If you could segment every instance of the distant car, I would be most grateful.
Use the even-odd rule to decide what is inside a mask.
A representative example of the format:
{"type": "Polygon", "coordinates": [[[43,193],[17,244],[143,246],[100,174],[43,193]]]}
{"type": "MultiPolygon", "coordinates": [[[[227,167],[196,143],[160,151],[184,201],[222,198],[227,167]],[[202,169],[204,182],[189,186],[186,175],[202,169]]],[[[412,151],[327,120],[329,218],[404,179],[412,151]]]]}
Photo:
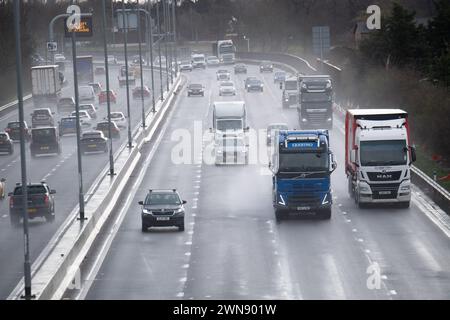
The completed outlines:
{"type": "Polygon", "coordinates": [[[225,82],[221,82],[219,88],[219,96],[230,95],[235,96],[236,94],[236,89],[234,83],[231,81],[223,81],[225,82]]]}
{"type": "Polygon", "coordinates": [[[8,133],[6,132],[0,132],[0,153],[4,153],[13,154],[14,150],[14,146],[13,142],[10,138],[8,133]]]}
{"type": "Polygon", "coordinates": [[[118,64],[118,62],[115,56],[113,55],[108,55],[107,58],[108,64],[118,64]]]}
{"type": "Polygon", "coordinates": [[[147,86],[143,86],[141,91],[141,87],[139,86],[138,86],[134,88],[132,92],[133,98],[141,98],[142,95],[145,99],[146,98],[150,97],[151,93],[149,88],[147,86]]]}
{"type": "Polygon", "coordinates": [[[137,202],[142,206],[141,212],[142,228],[142,232],[146,232],[148,228],[152,227],[177,226],[179,231],[184,231],[185,227],[184,219],[185,215],[185,210],[183,205],[187,203],[185,200],[181,200],[181,198],[177,191],[175,189],[171,190],[150,190],[144,201],[137,202]]]}
{"type": "Polygon", "coordinates": [[[250,77],[245,80],[245,87],[248,93],[249,92],[254,91],[258,91],[263,92],[263,84],[261,80],[256,78],[257,77],[250,77]]]}
{"type": "Polygon", "coordinates": [[[87,84],[93,88],[95,94],[97,95],[102,91],[102,87],[101,83],[98,82],[95,82],[87,84]]]}
{"type": "Polygon", "coordinates": [[[140,59],[142,63],[144,66],[146,63],[145,59],[143,58],[141,58],[141,60],[139,55],[136,55],[132,57],[132,64],[135,65],[140,65],[140,59]]]}
{"type": "Polygon", "coordinates": [[[99,66],[101,67],[96,67],[94,73],[95,71],[95,75],[104,75],[106,72],[105,67],[99,66]]]}
{"type": "Polygon", "coordinates": [[[54,113],[48,108],[41,108],[37,109],[34,109],[33,113],[31,114],[32,120],[32,127],[43,126],[54,126],[55,122],[53,115],[54,113]]]}
{"type": "Polygon", "coordinates": [[[59,136],[57,133],[57,127],[43,127],[41,128],[33,128],[31,131],[31,135],[30,152],[32,157],[43,154],[61,154],[62,150],[60,143],[59,136]]]}
{"type": "Polygon", "coordinates": [[[279,71],[274,73],[274,83],[280,82],[284,82],[286,79],[286,73],[282,71],[279,71]]]}
{"type": "Polygon", "coordinates": [[[180,71],[192,71],[193,67],[191,62],[189,61],[182,61],[179,66],[180,71]]]}
{"type": "MultiPolygon", "coordinates": [[[[7,132],[12,140],[15,141],[20,141],[20,122],[18,121],[13,121],[15,122],[10,122],[8,123],[6,129],[5,127],[5,132],[7,132]]],[[[24,132],[26,140],[27,141],[29,141],[31,137],[31,133],[26,122],[24,120],[24,132]]]]}
{"type": "MultiPolygon", "coordinates": [[[[79,117],[81,126],[87,128],[85,127],[90,127],[94,124],[93,123],[92,119],[86,110],[80,110],[79,113],[79,117]]],[[[76,117],[76,111],[73,111],[69,116],[76,117]]]]}
{"type": "MultiPolygon", "coordinates": [[[[107,103],[107,95],[108,95],[106,90],[104,90],[100,92],[99,97],[99,102],[100,104],[105,103],[107,103]]],[[[117,101],[117,96],[114,90],[109,90],[109,94],[110,102],[112,103],[116,103],[117,101]]]]}
{"type": "Polygon", "coordinates": [[[218,81],[229,81],[231,77],[230,72],[227,70],[221,69],[216,72],[216,76],[218,81]]]}
{"type": "Polygon", "coordinates": [[[187,90],[187,95],[188,97],[196,95],[198,96],[199,95],[203,97],[204,95],[204,88],[202,84],[192,83],[188,85],[187,90]]]}
{"type": "Polygon", "coordinates": [[[245,74],[247,73],[247,69],[246,65],[242,64],[243,63],[239,63],[234,66],[234,73],[237,74],[243,73],[245,74]]]}
{"type": "Polygon", "coordinates": [[[59,136],[63,136],[66,134],[74,134],[77,132],[76,125],[76,117],[74,116],[69,116],[67,117],[63,117],[60,119],[58,128],[59,136]]]}
{"type": "Polygon", "coordinates": [[[166,58],[165,56],[161,56],[161,59],[158,58],[160,57],[156,57],[154,61],[154,65],[159,65],[161,61],[161,65],[165,65],[166,63],[166,58]]]}
{"type": "MultiPolygon", "coordinates": [[[[127,121],[125,115],[122,113],[124,112],[120,112],[116,111],[118,112],[111,112],[111,121],[115,122],[119,128],[123,128],[127,126],[127,121]]],[[[104,119],[107,120],[107,118],[104,119]]]]}
{"type": "Polygon", "coordinates": [[[86,154],[88,152],[102,152],[106,153],[109,151],[108,144],[108,140],[105,136],[102,131],[98,130],[93,130],[91,131],[87,131],[83,133],[80,141],[82,154],[86,154]]]}
{"type": "Polygon", "coordinates": [[[92,86],[88,85],[89,86],[79,86],[78,90],[79,94],[79,100],[80,102],[85,101],[95,101],[95,92],[92,86]]]}
{"type": "Polygon", "coordinates": [[[108,121],[104,121],[98,123],[95,129],[96,130],[102,131],[105,136],[109,138],[112,138],[120,139],[120,130],[117,125],[114,121],[112,121],[109,123],[111,128],[111,137],[109,135],[109,130],[108,121]]]}
{"type": "Polygon", "coordinates": [[[56,53],[54,56],[54,62],[65,62],[66,60],[65,56],[62,54],[56,53]]]}
{"type": "Polygon", "coordinates": [[[97,114],[95,106],[92,104],[80,104],[79,108],[80,112],[82,110],[87,111],[90,116],[92,119],[96,119],[97,118],[97,114]]]}
{"type": "Polygon", "coordinates": [[[208,56],[206,59],[207,65],[213,67],[213,66],[217,66],[220,65],[220,61],[218,57],[216,56],[208,56]]]}
{"type": "Polygon", "coordinates": [[[48,62],[40,55],[36,53],[30,55],[30,58],[32,66],[44,65],[48,62]]]}
{"type": "Polygon", "coordinates": [[[62,112],[66,111],[70,112],[73,110],[75,110],[75,101],[73,97],[61,97],[58,101],[57,106],[58,112],[62,112]]]}
{"type": "Polygon", "coordinates": [[[271,123],[267,128],[267,145],[271,145],[273,142],[276,130],[287,130],[289,129],[287,124],[285,123],[271,123]]]}
{"type": "MultiPolygon", "coordinates": [[[[55,219],[55,202],[54,195],[56,191],[50,188],[46,182],[42,181],[41,183],[31,183],[27,184],[27,190],[28,198],[27,209],[28,219],[34,219],[38,217],[43,218],[48,222],[52,223],[55,219]]],[[[13,192],[9,193],[10,201],[9,212],[11,225],[15,227],[19,226],[23,213],[22,214],[23,204],[23,193],[22,186],[19,182],[15,187],[13,192]]]]}
{"type": "Polygon", "coordinates": [[[239,164],[243,165],[248,164],[248,147],[243,137],[224,137],[216,140],[215,147],[215,165],[235,165],[239,164]]]}
{"type": "Polygon", "coordinates": [[[264,72],[273,72],[273,65],[272,63],[267,61],[263,61],[263,63],[262,61],[259,68],[261,73],[264,72]]]}

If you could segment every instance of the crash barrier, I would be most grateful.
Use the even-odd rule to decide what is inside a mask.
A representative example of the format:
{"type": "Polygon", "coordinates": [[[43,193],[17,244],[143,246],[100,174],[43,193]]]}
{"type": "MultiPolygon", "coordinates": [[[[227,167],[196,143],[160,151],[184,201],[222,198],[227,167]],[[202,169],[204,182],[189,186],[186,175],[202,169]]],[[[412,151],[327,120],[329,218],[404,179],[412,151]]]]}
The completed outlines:
{"type": "MultiPolygon", "coordinates": [[[[78,208],[74,209],[63,225],[54,236],[47,247],[36,260],[32,267],[32,286],[35,299],[45,300],[52,299],[60,299],[76,274],[80,265],[101,229],[112,213],[117,199],[121,196],[131,174],[135,168],[141,156],[139,150],[145,139],[149,139],[163,123],[164,117],[172,106],[172,102],[181,83],[181,76],[177,75],[174,82],[169,91],[165,93],[164,102],[158,102],[155,115],[150,111],[146,118],[148,126],[143,129],[140,123],[133,129],[133,148],[129,149],[126,140],[115,153],[115,176],[109,176],[109,164],[107,164],[89,190],[92,194],[85,204],[85,215],[88,219],[84,221],[77,221],[78,208]]],[[[23,279],[7,299],[19,300],[24,292],[23,279]]]]}
{"type": "MultiPolygon", "coordinates": [[[[328,74],[332,77],[333,81],[339,83],[342,70],[343,69],[319,58],[316,59],[317,67],[315,67],[305,59],[290,54],[276,53],[246,52],[238,52],[236,55],[237,59],[242,60],[248,60],[257,61],[266,60],[292,67],[299,73],[307,73],[312,74],[323,73],[328,74]]],[[[432,199],[438,206],[450,216],[450,193],[443,188],[437,183],[418,168],[412,165],[411,172],[411,179],[414,185],[418,186],[422,192],[432,199]]],[[[333,107],[336,114],[344,119],[347,108],[336,103],[333,107]]],[[[358,106],[349,106],[352,108],[358,108],[358,106]]]]}
{"type": "MultiPolygon", "coordinates": [[[[0,106],[0,116],[2,116],[7,113],[18,107],[18,101],[16,100],[2,106],[0,106]]],[[[24,102],[32,98],[32,95],[30,94],[25,96],[24,95],[23,100],[24,102]]]]}

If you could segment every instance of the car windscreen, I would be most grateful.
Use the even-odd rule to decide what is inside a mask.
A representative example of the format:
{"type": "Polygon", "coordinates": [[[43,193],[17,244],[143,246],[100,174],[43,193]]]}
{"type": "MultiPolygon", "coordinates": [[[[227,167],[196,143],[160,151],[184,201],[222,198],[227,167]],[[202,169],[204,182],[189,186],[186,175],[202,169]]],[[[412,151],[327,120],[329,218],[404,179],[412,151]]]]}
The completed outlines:
{"type": "Polygon", "coordinates": [[[225,87],[232,87],[235,85],[231,82],[224,82],[220,84],[220,86],[225,87]]]}
{"type": "Polygon", "coordinates": [[[33,130],[32,133],[32,138],[34,142],[49,142],[54,141],[56,140],[56,136],[55,129],[51,128],[47,129],[43,129],[33,130]]]}
{"type": "Polygon", "coordinates": [[[13,122],[8,124],[8,128],[18,128],[20,127],[20,123],[18,122],[13,122]]]}
{"type": "Polygon", "coordinates": [[[62,118],[60,122],[61,122],[62,125],[67,125],[65,126],[74,125],[76,124],[76,118],[62,118]]]}
{"type": "Polygon", "coordinates": [[[202,87],[202,85],[198,84],[191,84],[190,86],[189,84],[189,89],[201,89],[202,87]]]}
{"type": "Polygon", "coordinates": [[[115,113],[111,113],[111,118],[114,119],[118,119],[123,118],[123,115],[121,114],[115,113]]]}
{"type": "Polygon", "coordinates": [[[288,90],[297,90],[298,87],[297,82],[298,81],[285,81],[285,89],[288,90]]]}
{"type": "MultiPolygon", "coordinates": [[[[47,190],[45,186],[41,185],[32,185],[27,187],[27,191],[28,195],[32,195],[43,194],[47,193],[47,190]]],[[[14,195],[22,195],[22,193],[23,191],[21,186],[17,187],[16,187],[14,191],[14,195]]]]}
{"type": "Polygon", "coordinates": [[[83,134],[82,139],[90,139],[101,138],[101,134],[99,133],[89,133],[87,134],[83,134]]]}
{"type": "Polygon", "coordinates": [[[49,114],[48,110],[34,110],[33,115],[49,115],[49,114]]]}
{"type": "Polygon", "coordinates": [[[81,105],[79,106],[80,110],[85,110],[92,111],[93,109],[94,108],[90,105],[81,105]]]}
{"type": "Polygon", "coordinates": [[[9,137],[5,134],[0,134],[0,140],[3,141],[7,140],[8,138],[9,137]]]}
{"type": "Polygon", "coordinates": [[[178,195],[174,193],[152,193],[148,195],[147,196],[145,200],[145,205],[180,205],[181,203],[180,199],[178,195]]]}

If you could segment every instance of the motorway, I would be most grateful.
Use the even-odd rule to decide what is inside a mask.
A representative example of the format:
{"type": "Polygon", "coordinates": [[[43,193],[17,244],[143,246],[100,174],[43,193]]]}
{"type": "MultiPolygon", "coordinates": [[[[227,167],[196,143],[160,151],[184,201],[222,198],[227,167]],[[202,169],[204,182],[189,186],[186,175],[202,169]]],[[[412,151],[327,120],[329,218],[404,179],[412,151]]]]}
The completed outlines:
{"type": "MultiPolygon", "coordinates": [[[[331,220],[289,219],[276,224],[271,201],[271,175],[265,163],[254,163],[247,166],[217,167],[201,161],[208,149],[208,141],[204,141],[197,132],[199,125],[205,133],[211,125],[210,103],[214,100],[242,100],[246,102],[250,126],[254,129],[265,129],[271,122],[287,122],[290,128],[298,128],[296,109],[281,109],[281,91],[273,82],[273,73],[260,75],[256,66],[249,66],[248,75],[255,75],[263,79],[265,87],[264,93],[247,93],[243,88],[244,75],[232,75],[238,90],[237,97],[219,97],[215,69],[186,73],[188,82],[200,82],[206,86],[205,97],[186,97],[186,85],[181,92],[166,126],[142,155],[149,159],[135,176],[127,198],[116,210],[118,225],[107,231],[112,237],[111,242],[98,250],[97,255],[88,257],[93,266],[83,282],[81,291],[68,296],[87,299],[450,299],[450,242],[447,234],[428,217],[430,208],[425,199],[419,198],[416,189],[410,209],[398,209],[390,207],[358,209],[348,195],[344,165],[344,141],[342,121],[336,118],[331,135],[331,144],[339,168],[332,174],[333,212],[331,220]],[[183,199],[187,200],[186,231],[182,232],[169,228],[156,228],[142,234],[139,200],[143,200],[149,188],[177,188],[183,199]],[[192,163],[176,164],[180,135],[184,132],[195,138],[191,146],[182,153],[192,163]],[[379,266],[379,283],[373,286],[370,277],[379,266]]],[[[1,240],[9,244],[16,241],[17,257],[21,252],[20,232],[11,229],[3,220],[1,240]]],[[[20,267],[12,269],[9,261],[0,262],[18,277],[22,271],[20,267]]],[[[35,232],[54,227],[37,225],[31,229],[35,232]]],[[[70,172],[66,171],[65,180],[71,179],[70,172]]],[[[1,252],[3,257],[13,251],[1,252]]]]}
{"type": "MultiPolygon", "coordinates": [[[[62,147],[62,154],[58,156],[45,156],[34,158],[30,157],[28,144],[26,148],[27,154],[27,173],[29,182],[37,182],[46,180],[50,187],[56,190],[55,222],[49,224],[43,219],[30,220],[30,242],[31,262],[32,264],[58,229],[78,204],[77,152],[75,135],[61,137],[62,147]]],[[[23,242],[23,228],[14,228],[10,225],[8,197],[0,201],[0,257],[0,299],[5,300],[23,276],[23,263],[24,259],[23,242]]],[[[0,178],[6,178],[7,192],[13,191],[15,184],[21,181],[20,158],[20,146],[16,142],[14,155],[0,155],[0,178]]],[[[83,169],[83,188],[85,193],[100,173],[109,163],[108,153],[86,155],[82,157],[83,169]]],[[[111,111],[123,111],[127,116],[126,97],[126,87],[119,88],[117,77],[120,65],[110,67],[110,86],[117,94],[117,104],[111,104],[111,111]]],[[[130,103],[132,130],[141,122],[141,99],[133,99],[131,91],[134,86],[130,86],[130,103]]],[[[69,83],[62,89],[62,96],[73,96],[73,74],[68,62],[64,74],[69,83]]],[[[13,111],[0,118],[0,131],[5,129],[9,121],[18,121],[18,111],[13,111]]],[[[97,116],[94,125],[108,115],[106,104],[99,105],[96,98],[97,116]]],[[[117,150],[127,139],[127,128],[121,130],[121,139],[113,140],[113,150],[117,150]]],[[[31,112],[35,106],[30,100],[25,103],[25,118],[29,126],[31,126],[31,112]]],[[[155,71],[155,97],[159,97],[159,71],[155,71]]],[[[151,88],[151,80],[150,71],[144,71],[144,84],[151,88]]],[[[105,89],[105,75],[96,76],[95,81],[100,82],[105,89]]],[[[151,110],[151,99],[146,97],[145,101],[146,113],[151,110]]],[[[140,78],[136,78],[136,85],[140,85],[140,78]]],[[[165,85],[166,77],[163,73],[163,82],[165,85]]],[[[51,106],[52,110],[56,112],[56,106],[51,106]]],[[[86,193],[85,200],[90,196],[86,193]]],[[[57,114],[57,120],[62,115],[57,114]]]]}

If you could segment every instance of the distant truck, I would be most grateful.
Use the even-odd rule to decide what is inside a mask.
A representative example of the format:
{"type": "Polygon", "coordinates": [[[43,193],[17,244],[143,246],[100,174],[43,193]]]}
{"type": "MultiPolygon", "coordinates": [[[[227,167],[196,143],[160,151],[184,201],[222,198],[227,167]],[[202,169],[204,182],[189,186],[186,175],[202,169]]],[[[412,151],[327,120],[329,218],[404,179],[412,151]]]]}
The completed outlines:
{"type": "Polygon", "coordinates": [[[247,116],[245,104],[243,101],[229,101],[225,102],[213,102],[213,128],[211,129],[215,134],[216,138],[221,138],[225,136],[243,136],[249,129],[247,126],[247,116]]]}
{"type": "Polygon", "coordinates": [[[58,99],[61,92],[61,83],[59,78],[58,65],[44,65],[42,66],[36,66],[31,68],[32,95],[35,105],[47,100],[50,102],[54,102],[58,99]]]}
{"type": "Polygon", "coordinates": [[[333,90],[330,76],[326,75],[301,75],[299,78],[299,87],[300,91],[298,107],[297,108],[300,127],[304,129],[309,128],[323,128],[332,129],[333,125],[333,112],[332,108],[333,104],[333,90]]]}
{"type": "Polygon", "coordinates": [[[221,63],[226,64],[234,64],[235,62],[235,55],[236,49],[234,45],[232,40],[220,40],[212,43],[212,51],[213,55],[218,57],[221,63]]]}
{"type": "Polygon", "coordinates": [[[273,174],[273,196],[272,200],[277,221],[281,220],[285,215],[290,214],[300,215],[313,213],[317,216],[324,219],[330,219],[331,215],[332,199],[330,178],[331,174],[337,167],[333,154],[330,149],[329,135],[327,130],[302,131],[298,130],[276,130],[275,135],[274,147],[269,167],[273,174]]]}
{"type": "MultiPolygon", "coordinates": [[[[118,77],[119,85],[120,87],[125,86],[126,86],[127,82],[127,77],[126,66],[122,66],[120,70],[120,73],[118,77]]],[[[135,73],[133,68],[129,67],[128,70],[128,84],[131,85],[135,85],[136,82],[135,77],[135,73]]]]}
{"type": "Polygon", "coordinates": [[[292,105],[297,105],[299,101],[299,94],[298,77],[294,76],[295,77],[289,77],[285,79],[284,84],[282,95],[282,106],[283,108],[287,108],[291,106],[292,105]]]}
{"type": "Polygon", "coordinates": [[[191,58],[191,63],[193,68],[201,68],[205,69],[206,67],[206,58],[204,54],[193,54],[191,58]]]}
{"type": "MultiPolygon", "coordinates": [[[[55,218],[55,204],[54,195],[56,191],[49,188],[49,186],[44,182],[39,183],[31,183],[27,185],[27,196],[28,200],[27,211],[29,220],[39,217],[44,217],[47,222],[53,222],[55,218]]],[[[15,226],[19,225],[22,217],[23,201],[23,190],[21,184],[17,184],[13,192],[9,193],[9,208],[11,225],[15,226]]]]}
{"type": "Polygon", "coordinates": [[[76,61],[77,71],[78,83],[81,84],[86,84],[94,82],[94,74],[93,61],[93,57],[91,56],[77,56],[76,61]]]}
{"type": "Polygon", "coordinates": [[[360,207],[372,203],[396,203],[402,207],[408,208],[410,204],[411,193],[410,166],[416,159],[415,149],[412,145],[409,132],[408,113],[399,109],[356,109],[347,111],[345,122],[345,169],[348,180],[348,189],[350,196],[354,198],[356,204],[360,207]]]}

